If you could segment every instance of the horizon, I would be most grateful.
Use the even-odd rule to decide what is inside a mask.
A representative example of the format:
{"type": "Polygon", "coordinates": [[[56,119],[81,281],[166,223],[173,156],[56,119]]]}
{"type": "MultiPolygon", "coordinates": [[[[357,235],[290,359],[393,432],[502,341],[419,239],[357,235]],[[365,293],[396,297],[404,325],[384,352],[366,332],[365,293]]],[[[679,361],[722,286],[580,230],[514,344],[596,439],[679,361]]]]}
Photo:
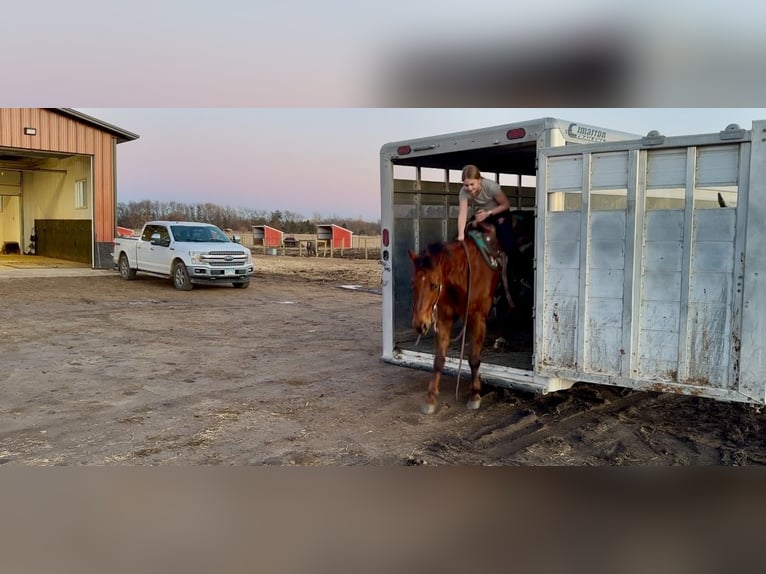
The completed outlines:
{"type": "Polygon", "coordinates": [[[641,135],[655,129],[668,136],[715,132],[734,122],[749,130],[752,120],[766,118],[766,108],[668,108],[424,108],[317,108],[303,109],[281,108],[76,108],[84,113],[139,135],[139,139],[117,145],[117,201],[176,201],[186,203],[211,203],[235,209],[288,211],[308,219],[333,217],[369,221],[380,221],[380,147],[386,143],[493,126],[545,117],[553,117],[641,135]]]}

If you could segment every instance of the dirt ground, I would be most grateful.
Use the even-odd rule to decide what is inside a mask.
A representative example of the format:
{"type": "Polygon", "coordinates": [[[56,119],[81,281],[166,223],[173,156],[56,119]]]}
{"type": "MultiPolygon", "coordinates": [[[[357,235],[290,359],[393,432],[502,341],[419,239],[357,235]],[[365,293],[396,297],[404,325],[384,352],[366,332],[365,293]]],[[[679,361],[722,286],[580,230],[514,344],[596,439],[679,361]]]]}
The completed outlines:
{"type": "Polygon", "coordinates": [[[745,465],[766,463],[766,415],[751,406],[659,393],[636,392],[584,384],[570,390],[544,396],[487,387],[480,411],[469,411],[454,398],[454,377],[445,377],[437,413],[428,417],[420,412],[429,373],[386,364],[380,360],[381,336],[380,268],[377,261],[256,256],[257,272],[249,289],[235,290],[226,286],[195,287],[191,292],[175,291],[168,281],[143,276],[132,282],[122,281],[116,272],[86,270],[79,276],[34,276],[0,273],[2,353],[0,383],[0,464],[33,465],[745,465]]]}

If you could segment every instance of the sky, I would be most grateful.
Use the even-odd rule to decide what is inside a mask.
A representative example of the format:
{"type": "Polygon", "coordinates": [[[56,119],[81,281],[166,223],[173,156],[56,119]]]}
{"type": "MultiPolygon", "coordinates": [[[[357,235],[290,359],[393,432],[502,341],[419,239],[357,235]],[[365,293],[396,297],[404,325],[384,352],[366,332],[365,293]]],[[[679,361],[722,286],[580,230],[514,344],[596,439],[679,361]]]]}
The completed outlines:
{"type": "Polygon", "coordinates": [[[334,216],[376,221],[380,218],[380,148],[384,143],[546,117],[553,117],[643,135],[653,129],[670,136],[717,132],[734,122],[749,130],[753,120],[766,119],[766,108],[597,109],[593,108],[428,108],[76,108],[77,110],[139,135],[139,139],[118,145],[117,199],[121,202],[149,200],[205,203],[267,211],[289,211],[307,218],[334,216]]]}
{"type": "Polygon", "coordinates": [[[640,134],[656,129],[668,135],[717,131],[733,122],[749,128],[751,120],[766,118],[762,105],[766,87],[766,38],[762,32],[766,3],[749,0],[722,5],[674,0],[648,0],[634,4],[600,0],[545,0],[523,4],[498,0],[392,0],[374,6],[357,0],[292,1],[177,0],[106,3],[101,0],[69,0],[65,3],[11,3],[3,9],[4,22],[12,22],[0,36],[0,66],[3,76],[0,104],[4,107],[70,107],[140,135],[138,140],[118,145],[118,201],[150,199],[213,203],[262,210],[286,210],[311,218],[316,214],[376,220],[379,216],[379,149],[383,143],[550,116],[640,134]]]}

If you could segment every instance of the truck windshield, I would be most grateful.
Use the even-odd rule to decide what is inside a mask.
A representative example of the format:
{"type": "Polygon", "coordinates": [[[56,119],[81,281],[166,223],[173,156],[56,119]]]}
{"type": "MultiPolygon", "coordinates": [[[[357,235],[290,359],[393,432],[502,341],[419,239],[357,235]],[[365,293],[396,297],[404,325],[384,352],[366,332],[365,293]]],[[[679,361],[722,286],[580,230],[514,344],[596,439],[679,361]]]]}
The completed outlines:
{"type": "Polygon", "coordinates": [[[214,226],[192,226],[176,225],[171,227],[173,235],[176,241],[181,242],[218,242],[227,243],[231,241],[222,230],[214,226]]]}

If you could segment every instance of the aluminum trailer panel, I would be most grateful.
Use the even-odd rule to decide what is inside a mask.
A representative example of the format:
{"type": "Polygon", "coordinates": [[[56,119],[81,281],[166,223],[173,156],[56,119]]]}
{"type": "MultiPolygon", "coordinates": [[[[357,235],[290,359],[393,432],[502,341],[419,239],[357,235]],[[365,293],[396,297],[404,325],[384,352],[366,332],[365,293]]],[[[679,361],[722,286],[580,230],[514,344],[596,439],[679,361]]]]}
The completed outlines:
{"type": "MultiPolygon", "coordinates": [[[[763,376],[766,307],[764,233],[762,222],[766,220],[766,121],[755,121],[751,131],[732,126],[716,134],[667,138],[653,132],[643,138],[600,130],[584,132],[601,141],[585,144],[571,137],[570,122],[546,118],[524,123],[389,144],[381,149],[382,223],[391,240],[383,255],[383,359],[392,363],[431,369],[433,342],[425,341],[417,348],[407,338],[410,276],[406,249],[418,250],[428,242],[454,238],[458,184],[447,175],[442,183],[420,180],[422,168],[459,170],[463,163],[476,163],[483,172],[530,174],[529,153],[534,153],[535,277],[532,341],[528,360],[485,349],[481,376],[489,383],[542,392],[564,389],[577,381],[697,395],[722,400],[766,404],[763,376]],[[418,171],[413,182],[400,182],[392,174],[396,165],[411,165],[418,171]],[[515,143],[503,138],[521,126],[526,136],[515,143]]],[[[457,359],[447,362],[447,372],[456,371],[457,359]]],[[[522,184],[510,191],[525,195],[522,184]]]]}

